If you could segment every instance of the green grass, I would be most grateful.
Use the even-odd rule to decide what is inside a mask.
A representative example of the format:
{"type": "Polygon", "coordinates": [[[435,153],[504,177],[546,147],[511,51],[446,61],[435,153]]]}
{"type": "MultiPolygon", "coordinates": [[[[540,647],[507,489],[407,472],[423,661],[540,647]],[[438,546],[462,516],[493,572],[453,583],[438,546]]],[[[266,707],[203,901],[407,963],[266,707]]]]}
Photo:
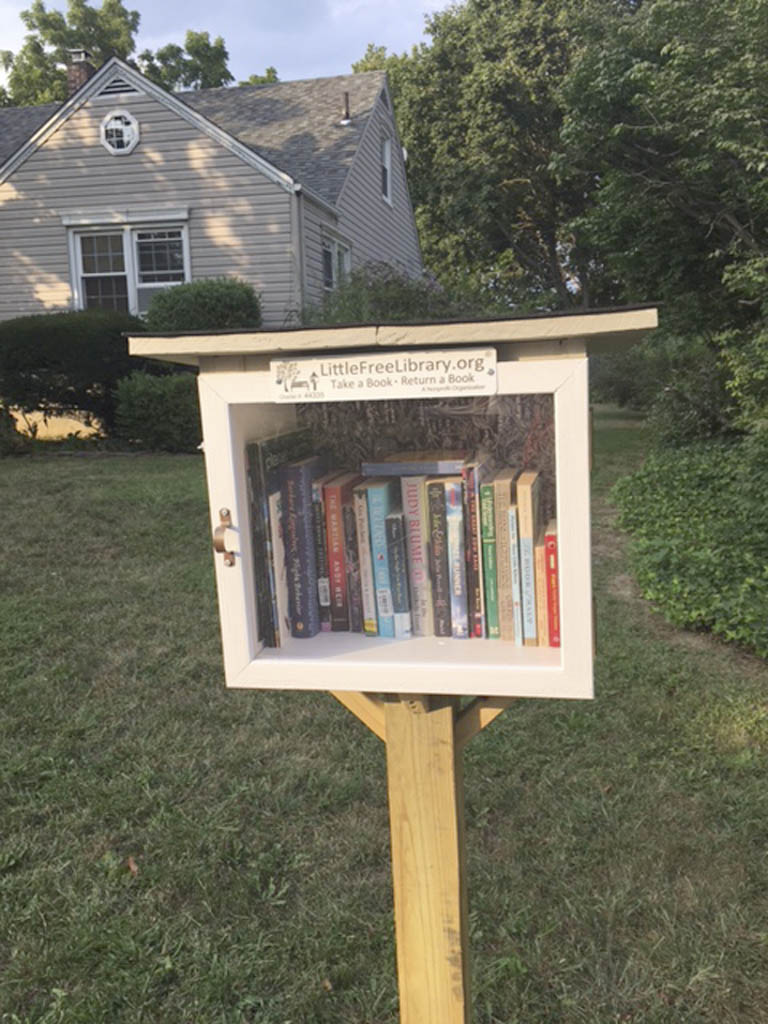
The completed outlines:
{"type": "MultiPolygon", "coordinates": [[[[235,693],[223,687],[202,465],[196,457],[39,457],[0,461],[0,926],[0,1022],[7,1024],[396,1024],[397,1015],[383,746],[326,694],[235,693]]],[[[597,699],[590,703],[520,701],[466,749],[466,777],[475,1024],[758,1023],[768,1018],[768,670],[762,662],[664,624],[637,596],[606,492],[643,455],[642,425],[608,409],[595,415],[594,540],[598,626],[597,699]]]]}

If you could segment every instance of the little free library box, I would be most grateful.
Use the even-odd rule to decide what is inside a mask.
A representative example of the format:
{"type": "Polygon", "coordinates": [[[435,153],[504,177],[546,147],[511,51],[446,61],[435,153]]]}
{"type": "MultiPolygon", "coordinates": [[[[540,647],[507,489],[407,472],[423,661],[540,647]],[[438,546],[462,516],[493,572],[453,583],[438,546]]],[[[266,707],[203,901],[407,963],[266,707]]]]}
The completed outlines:
{"type": "Polygon", "coordinates": [[[590,698],[593,691],[593,632],[590,557],[588,356],[635,342],[658,323],[655,308],[635,308],[456,323],[363,326],[131,337],[130,354],[197,366],[227,686],[233,687],[465,696],[590,698]]]}

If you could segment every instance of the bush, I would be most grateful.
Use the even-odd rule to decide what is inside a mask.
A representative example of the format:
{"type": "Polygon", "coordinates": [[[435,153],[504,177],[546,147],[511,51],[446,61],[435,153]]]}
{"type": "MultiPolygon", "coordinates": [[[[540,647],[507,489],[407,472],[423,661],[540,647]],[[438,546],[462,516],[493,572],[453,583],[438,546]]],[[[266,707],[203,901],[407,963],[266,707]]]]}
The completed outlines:
{"type": "Polygon", "coordinates": [[[13,417],[7,408],[0,405],[0,456],[23,454],[31,448],[31,440],[18,431],[13,417]]]}
{"type": "Polygon", "coordinates": [[[146,364],[129,357],[123,333],[137,333],[144,330],[143,322],[126,314],[100,310],[29,316],[0,322],[0,397],[6,406],[19,408],[25,412],[39,411],[47,415],[66,414],[84,414],[87,422],[98,418],[108,432],[114,424],[114,389],[119,378],[146,364]]]}
{"type": "Polygon", "coordinates": [[[116,389],[116,434],[123,440],[145,449],[173,452],[191,452],[196,450],[202,435],[195,376],[188,372],[159,377],[142,372],[135,372],[119,382],[116,389]]]}
{"type": "Polygon", "coordinates": [[[643,595],[656,604],[673,624],[710,630],[717,636],[747,646],[765,658],[768,652],[768,446],[757,436],[728,443],[721,441],[658,452],[649,456],[642,469],[617,483],[613,493],[620,509],[620,522],[632,535],[631,555],[643,595]]]}
{"type": "Polygon", "coordinates": [[[502,315],[498,306],[489,294],[448,292],[433,279],[427,277],[410,278],[387,263],[371,262],[351,272],[346,280],[326,295],[321,305],[307,307],[301,315],[304,325],[323,325],[396,322],[411,322],[468,318],[496,313],[502,315]]]}
{"type": "Polygon", "coordinates": [[[260,301],[250,284],[240,280],[227,278],[201,280],[158,291],[151,301],[146,318],[147,327],[152,332],[165,332],[227,329],[232,328],[255,328],[261,325],[260,301]]]}

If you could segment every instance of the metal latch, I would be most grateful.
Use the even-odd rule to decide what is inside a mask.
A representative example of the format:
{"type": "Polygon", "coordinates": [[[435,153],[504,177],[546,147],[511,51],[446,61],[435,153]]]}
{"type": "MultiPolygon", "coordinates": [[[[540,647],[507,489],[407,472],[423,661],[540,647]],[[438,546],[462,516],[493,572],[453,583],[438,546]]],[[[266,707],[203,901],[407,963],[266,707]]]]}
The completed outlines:
{"type": "Polygon", "coordinates": [[[232,526],[231,514],[229,509],[223,508],[219,510],[220,525],[215,528],[213,536],[213,546],[215,551],[223,555],[223,559],[225,566],[234,566],[236,560],[234,552],[226,550],[225,543],[225,538],[226,530],[232,526]]]}

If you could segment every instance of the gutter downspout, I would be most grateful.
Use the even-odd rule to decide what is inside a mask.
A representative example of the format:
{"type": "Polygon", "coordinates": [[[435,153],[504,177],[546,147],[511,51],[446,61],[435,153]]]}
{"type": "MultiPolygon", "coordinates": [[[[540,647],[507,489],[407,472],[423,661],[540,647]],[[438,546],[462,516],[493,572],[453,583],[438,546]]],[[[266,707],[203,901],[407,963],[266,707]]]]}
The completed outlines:
{"type": "Polygon", "coordinates": [[[294,271],[293,294],[296,306],[295,310],[296,320],[300,322],[300,316],[306,301],[306,268],[305,227],[303,193],[301,184],[296,183],[293,187],[291,198],[291,240],[293,256],[294,271]]]}

